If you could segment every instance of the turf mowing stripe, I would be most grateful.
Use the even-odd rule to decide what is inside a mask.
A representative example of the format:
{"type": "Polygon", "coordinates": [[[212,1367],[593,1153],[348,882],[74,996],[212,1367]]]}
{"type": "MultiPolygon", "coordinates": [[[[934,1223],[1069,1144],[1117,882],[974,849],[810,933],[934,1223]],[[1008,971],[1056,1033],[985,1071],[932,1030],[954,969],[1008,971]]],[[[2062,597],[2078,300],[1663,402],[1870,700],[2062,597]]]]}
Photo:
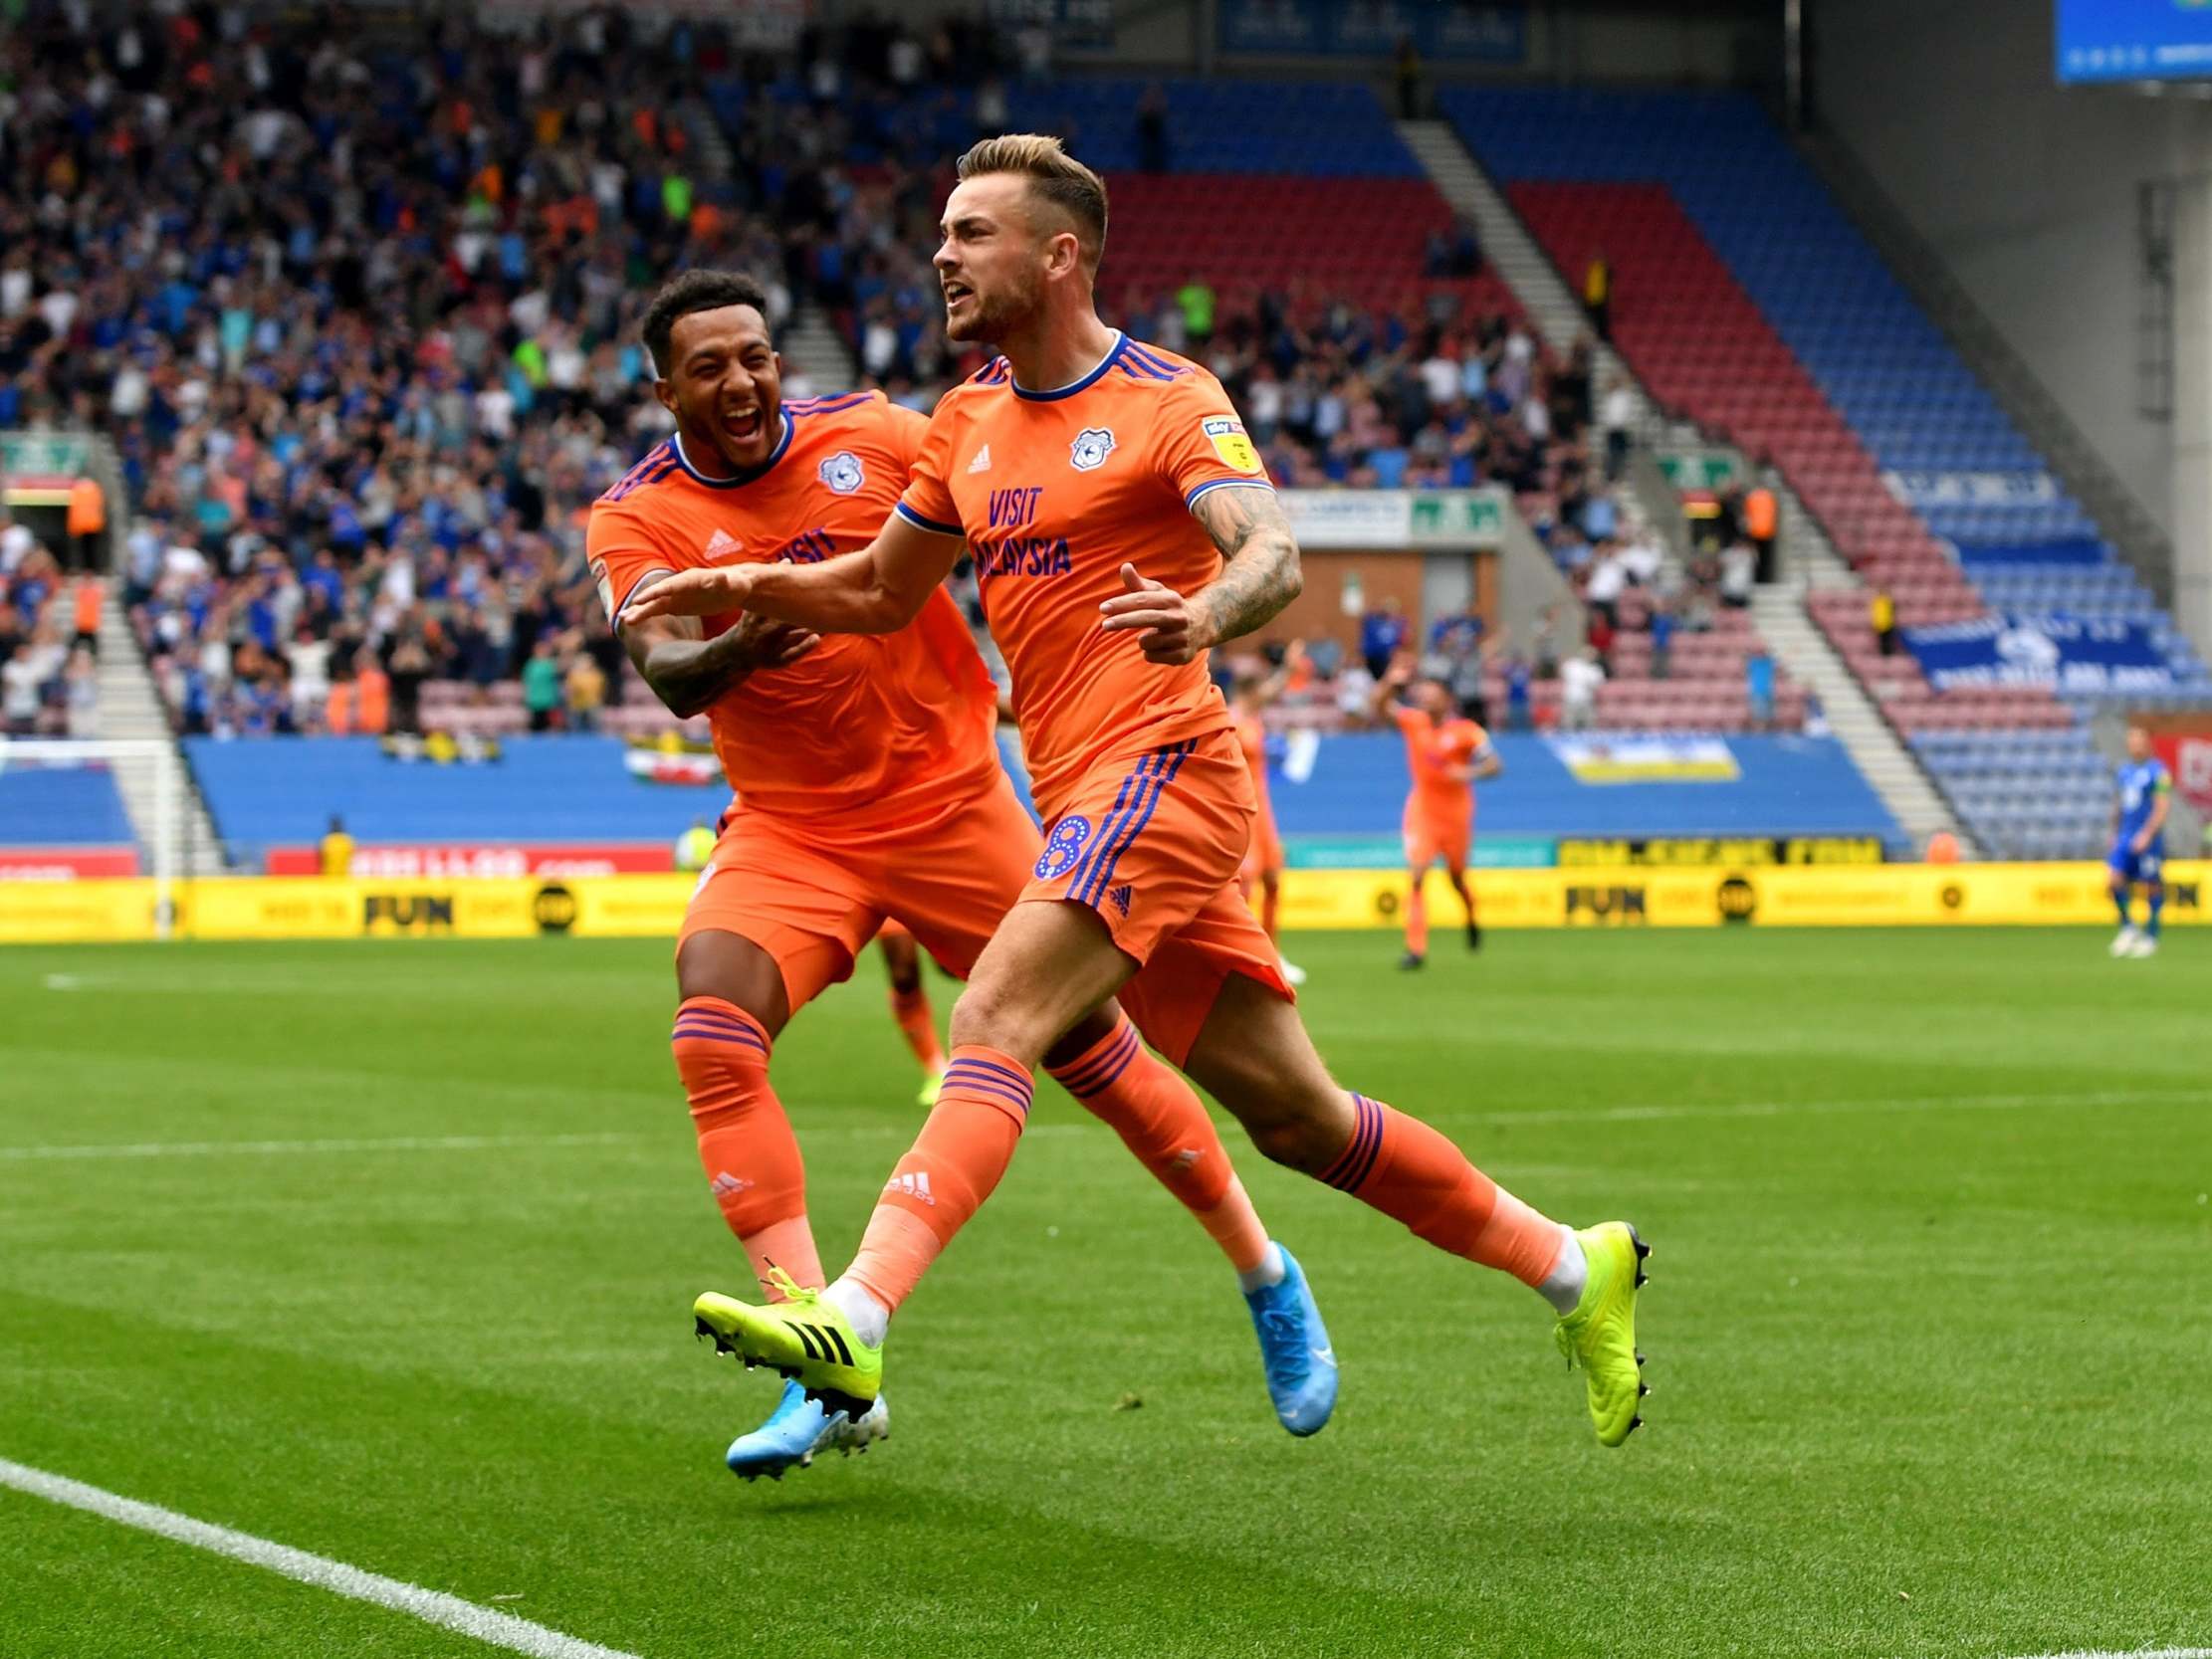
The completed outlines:
{"type": "Polygon", "coordinates": [[[591,1643],[512,1615],[250,1535],[200,1521],[48,1472],[0,1459],[0,1485],[282,1574],[287,1577],[462,1633],[486,1644],[545,1659],[638,1659],[637,1655],[591,1643]]]}
{"type": "Polygon", "coordinates": [[[533,1146],[569,1146],[609,1144],[651,1139],[638,1133],[610,1132],[577,1134],[368,1138],[350,1139],[0,1146],[0,1160],[118,1158],[162,1158],[183,1156],[250,1155],[391,1151],[461,1151],[533,1146]]]}
{"type": "Polygon", "coordinates": [[[1937,1112],[1944,1110],[1988,1111],[2167,1104],[2212,1101],[2212,1086],[2158,1090],[2101,1091],[2061,1094],[2005,1094],[1880,1098],[1803,1102],[1757,1102],[1704,1105],[1641,1105],[1583,1108],[1474,1110],[1468,1115],[1490,1122],[1533,1123],[1632,1122],[1694,1119],[1746,1119],[1863,1113],[1937,1112]]]}

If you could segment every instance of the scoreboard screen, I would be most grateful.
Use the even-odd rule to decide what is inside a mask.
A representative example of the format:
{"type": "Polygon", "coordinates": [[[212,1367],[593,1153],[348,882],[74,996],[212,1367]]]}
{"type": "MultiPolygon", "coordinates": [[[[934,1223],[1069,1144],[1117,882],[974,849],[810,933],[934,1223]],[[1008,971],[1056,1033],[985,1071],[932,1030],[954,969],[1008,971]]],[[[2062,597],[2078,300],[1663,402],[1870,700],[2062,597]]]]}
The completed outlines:
{"type": "Polygon", "coordinates": [[[2055,0],[2056,70],[2061,83],[2129,82],[2212,77],[2212,0],[2055,0]]]}

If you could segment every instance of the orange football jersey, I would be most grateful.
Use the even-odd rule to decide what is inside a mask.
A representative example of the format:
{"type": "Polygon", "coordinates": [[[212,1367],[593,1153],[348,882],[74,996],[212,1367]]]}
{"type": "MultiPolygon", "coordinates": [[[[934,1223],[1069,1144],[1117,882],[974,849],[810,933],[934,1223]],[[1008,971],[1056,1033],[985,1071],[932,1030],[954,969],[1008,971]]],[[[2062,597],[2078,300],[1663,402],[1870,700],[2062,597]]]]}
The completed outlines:
{"type": "MultiPolygon", "coordinates": [[[[993,741],[995,690],[956,603],[939,588],[912,624],[883,636],[827,636],[798,663],[758,673],[718,699],[709,712],[714,744],[729,781],[749,807],[785,817],[880,824],[923,815],[953,794],[987,783],[999,763],[993,741]]],[[[781,436],[766,465],[746,478],[716,481],[694,472],[674,436],[655,448],[591,508],[587,554],[602,600],[615,622],[648,573],[744,562],[816,562],[871,542],[905,486],[927,418],[867,392],[783,403],[781,436]]],[[[710,637],[738,622],[733,614],[703,619],[710,637]]]]}
{"type": "Polygon", "coordinates": [[[1405,740],[1413,785],[1409,808],[1437,821],[1450,822],[1469,816],[1474,808],[1471,781],[1447,774],[1446,768],[1469,766],[1488,746],[1488,736],[1478,724],[1458,717],[1438,723],[1424,711],[1400,705],[1393,708],[1393,717],[1405,740]]]}
{"type": "Polygon", "coordinates": [[[1233,730],[1250,774],[1258,811],[1257,825],[1272,826],[1271,801],[1268,788],[1264,723],[1256,716],[1232,715],[1233,730]]]}
{"type": "Polygon", "coordinates": [[[1229,730],[1229,713],[1203,660],[1172,668],[1145,660],[1137,632],[1103,631],[1099,604],[1125,591],[1118,569],[1123,562],[1187,595],[1212,582],[1222,566],[1217,550],[1190,507],[1209,490],[1231,486],[1269,487],[1263,466],[1218,380],[1200,365],[1118,334],[1102,361],[1080,379],[1056,390],[1034,391],[1016,385],[1003,357],[946,393],[932,418],[898,511],[921,527],[965,536],[974,556],[987,619],[1005,659],[1037,799],[1047,812],[1090,766],[1105,757],[1229,730]]]}

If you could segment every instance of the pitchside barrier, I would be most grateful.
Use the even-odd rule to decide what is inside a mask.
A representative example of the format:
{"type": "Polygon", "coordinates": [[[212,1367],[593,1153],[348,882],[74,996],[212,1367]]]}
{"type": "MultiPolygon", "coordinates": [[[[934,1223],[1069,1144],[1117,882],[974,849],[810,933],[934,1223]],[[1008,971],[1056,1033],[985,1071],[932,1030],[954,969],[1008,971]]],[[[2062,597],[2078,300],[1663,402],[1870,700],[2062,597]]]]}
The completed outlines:
{"type": "MultiPolygon", "coordinates": [[[[1472,874],[1483,923],[1489,928],[1808,926],[1826,927],[2108,924],[2113,918],[2102,865],[2087,863],[1666,868],[1625,866],[1482,870],[1472,874]]],[[[266,939],[412,936],[509,937],[555,935],[673,937],[695,882],[690,876],[640,875],[552,880],[540,878],[413,880],[231,878],[178,881],[171,890],[169,936],[188,939],[266,939]]],[[[159,886],[150,879],[0,883],[0,943],[151,940],[160,935],[159,886]]],[[[1298,870],[1283,878],[1282,923],[1289,929],[1389,928],[1399,923],[1406,894],[1404,875],[1374,870],[1298,870]]],[[[2166,920],[2184,925],[2204,922],[2212,860],[2168,864],[2166,920]]],[[[1451,905],[1438,879],[1431,878],[1431,900],[1451,905]]]]}

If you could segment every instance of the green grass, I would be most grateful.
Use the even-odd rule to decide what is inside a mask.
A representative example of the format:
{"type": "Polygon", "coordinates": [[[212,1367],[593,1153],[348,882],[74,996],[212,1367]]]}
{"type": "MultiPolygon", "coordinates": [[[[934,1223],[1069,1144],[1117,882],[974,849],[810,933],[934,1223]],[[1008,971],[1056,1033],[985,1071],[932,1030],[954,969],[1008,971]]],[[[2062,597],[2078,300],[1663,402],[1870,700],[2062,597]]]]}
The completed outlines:
{"type": "MultiPolygon", "coordinates": [[[[876,1453],[753,1487],[729,1478],[719,1455],[774,1391],[689,1340],[689,1297],[746,1276],[704,1188],[665,1047],[671,988],[662,945],[573,941],[23,949],[0,953],[0,1455],[493,1606],[652,1659],[762,1652],[795,1655],[2009,1655],[2212,1640],[2212,1088],[2206,1058],[2212,951],[2184,933],[2155,963],[2110,962],[2090,932],[1508,933],[1402,978],[1385,934],[1300,936],[1310,1024],[1345,1081],[1436,1121],[1502,1181],[1563,1217],[1633,1216],[1659,1248],[1642,1324],[1655,1388],[1647,1428],[1616,1454],[1597,1448],[1536,1299],[1232,1144],[1262,1211],[1312,1272],[1345,1372],[1336,1422],[1306,1443],[1273,1426],[1241,1302],[1205,1236],[1054,1089],[1003,1187],[903,1314],[890,1364],[895,1437],[876,1453]],[[206,1143],[491,1137],[490,1145],[192,1151],[206,1143]],[[170,1145],[158,1155],[26,1157],[22,1147],[170,1145]]],[[[448,1655],[488,1650],[405,1618],[0,1489],[0,1652],[12,1655],[448,1655]]],[[[776,1074],[805,1145],[825,1259],[841,1262],[920,1114],[873,967],[793,1023],[776,1074]]]]}

